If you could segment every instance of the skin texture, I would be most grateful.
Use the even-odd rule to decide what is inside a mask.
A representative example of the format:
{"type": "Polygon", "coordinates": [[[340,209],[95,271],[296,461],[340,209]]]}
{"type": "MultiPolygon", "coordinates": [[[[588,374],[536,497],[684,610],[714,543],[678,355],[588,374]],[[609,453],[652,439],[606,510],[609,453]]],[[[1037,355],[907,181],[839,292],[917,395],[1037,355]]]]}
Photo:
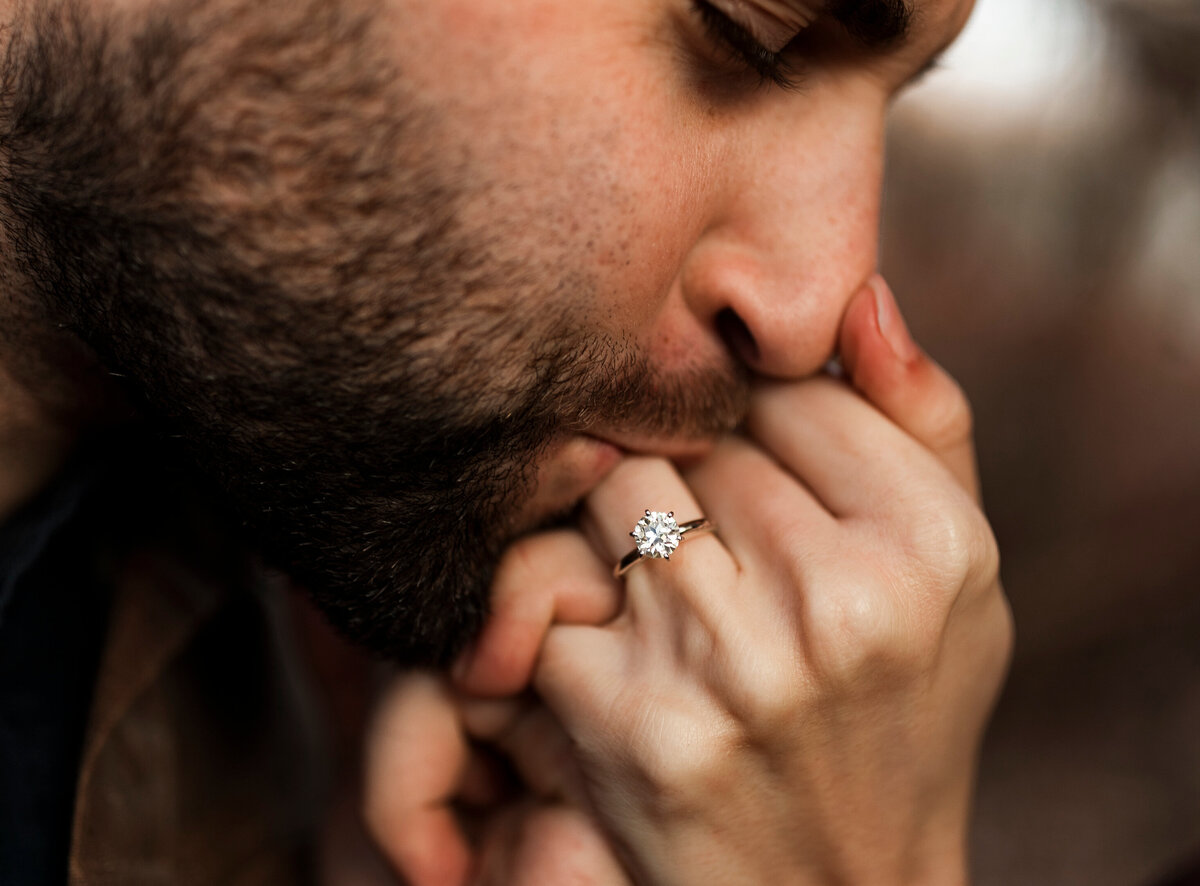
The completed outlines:
{"type": "MultiPolygon", "coordinates": [[[[872,297],[846,305],[873,263],[883,108],[890,92],[953,28],[879,64],[835,64],[809,73],[802,92],[736,102],[711,101],[682,142],[666,125],[678,104],[655,96],[656,79],[636,76],[621,87],[657,112],[632,121],[629,131],[655,133],[631,151],[617,149],[630,191],[644,191],[648,213],[669,211],[654,202],[657,194],[692,196],[679,216],[697,226],[652,240],[663,250],[653,264],[677,268],[643,329],[649,348],[680,335],[677,308],[713,322],[728,307],[747,324],[755,347],[733,347],[761,375],[801,378],[820,366],[839,334],[856,383],[880,411],[853,406],[843,426],[835,417],[855,396],[826,382],[773,396],[763,408],[791,417],[774,442],[807,431],[809,461],[785,458],[760,437],[728,444],[683,480],[663,462],[624,465],[588,498],[592,540],[571,533],[527,540],[509,553],[497,576],[494,621],[460,673],[470,692],[504,696],[534,682],[549,708],[518,695],[505,710],[461,701],[457,727],[509,756],[540,804],[514,807],[479,785],[478,767],[460,745],[392,744],[389,715],[410,715],[408,689],[430,709],[446,698],[424,678],[395,686],[371,735],[366,804],[371,831],[397,867],[415,883],[544,882],[541,865],[566,865],[581,845],[544,825],[560,810],[587,808],[624,863],[623,876],[582,878],[580,882],[727,883],[796,882],[958,883],[966,880],[964,844],[974,753],[1008,657],[1012,624],[995,573],[995,551],[975,504],[968,411],[957,389],[925,359],[897,361],[880,336],[870,339],[872,297]],[[651,497],[683,513],[683,502],[752,536],[756,518],[743,505],[790,488],[781,517],[790,532],[767,533],[767,548],[697,540],[689,552],[710,559],[673,573],[640,566],[623,591],[607,577],[611,563],[627,549],[627,529],[651,497]],[[822,515],[805,487],[854,490],[870,477],[884,490],[921,489],[903,508],[873,510],[865,493],[854,511],[822,515]],[[493,828],[472,844],[457,832],[449,801],[463,798],[494,803],[493,828]],[[376,777],[394,752],[442,778],[425,794],[400,795],[387,786],[408,782],[409,766],[376,777]],[[840,443],[881,436],[904,451],[896,462],[882,458],[889,447],[822,464],[840,443]],[[506,876],[490,879],[481,859],[508,850],[506,876]],[[817,542],[804,523],[838,524],[817,542]],[[824,440],[804,425],[825,425],[824,440]],[[548,775],[546,760],[566,761],[548,775]]],[[[533,22],[505,31],[501,22],[463,15],[468,57],[506,45],[533,22]]],[[[472,66],[451,58],[446,91],[472,66]]],[[[484,89],[478,114],[505,103],[484,89]]],[[[551,60],[555,89],[571,79],[551,60]]],[[[926,6],[920,11],[928,24],[947,11],[926,6]]],[[[485,155],[510,157],[485,138],[485,155]]],[[[488,133],[468,109],[468,128],[488,133]]],[[[644,300],[623,306],[627,313],[649,308],[644,300]]],[[[570,121],[564,106],[544,116],[570,121]]]]}
{"type": "Polygon", "coordinates": [[[235,523],[245,524],[262,550],[310,590],[332,620],[356,641],[401,662],[444,663],[479,627],[485,610],[488,575],[505,541],[569,508],[620,454],[589,434],[696,438],[733,425],[745,411],[747,372],[725,352],[711,351],[660,365],[624,325],[601,325],[612,281],[579,253],[587,229],[526,244],[524,231],[479,214],[510,186],[454,145],[450,121],[397,59],[390,19],[380,4],[308,2],[275,9],[256,2],[180,0],[119,13],[71,3],[35,4],[13,24],[2,70],[0,216],[11,244],[4,267],[23,308],[45,327],[70,329],[91,347],[207,486],[215,480],[235,523]]]}
{"type": "Polygon", "coordinates": [[[841,348],[852,385],[827,378],[764,385],[756,391],[745,435],[722,440],[712,454],[682,474],[662,459],[628,459],[588,497],[584,532],[567,530],[531,537],[510,550],[496,577],[494,616],[474,652],[456,670],[457,692],[430,676],[401,679],[389,689],[370,738],[366,780],[368,824],[396,867],[418,886],[471,882],[537,882],[540,872],[591,857],[596,836],[568,838],[556,817],[587,809],[625,867],[619,877],[598,864],[592,883],[920,883],[965,883],[965,842],[975,755],[1012,648],[1011,618],[998,579],[995,543],[978,509],[969,409],[957,386],[909,340],[886,285],[879,279],[852,301],[842,325],[841,348]],[[640,564],[623,583],[612,579],[609,563],[627,547],[628,501],[639,494],[710,515],[722,528],[719,538],[687,541],[670,561],[640,564]],[[468,735],[506,755],[528,788],[516,798],[487,787],[480,748],[463,744],[468,735]],[[468,802],[492,813],[482,837],[470,842],[457,826],[450,802],[468,802]],[[420,714],[443,724],[440,741],[401,730],[420,714]],[[484,867],[501,854],[506,876],[494,879],[484,867]],[[544,704],[520,692],[532,682],[544,704]],[[417,784],[409,794],[388,789],[393,784],[417,784]]]}
{"type": "Polygon", "coordinates": [[[360,641],[408,660],[443,660],[480,626],[492,563],[508,541],[583,496],[581,525],[526,536],[504,554],[492,583],[495,615],[450,687],[444,678],[416,677],[388,690],[369,740],[366,821],[384,853],[412,882],[764,883],[961,882],[974,752],[1006,662],[1012,632],[972,466],[969,412],[958,388],[905,339],[898,311],[874,273],[885,111],[891,96],[958,32],[970,4],[945,0],[916,3],[909,38],[871,51],[825,16],[794,41],[799,88],[775,89],[734,60],[683,2],[392,0],[378,5],[302,3],[286,10],[245,3],[142,4],[118,17],[104,42],[85,24],[65,59],[117,77],[62,82],[75,102],[5,104],[3,221],[23,260],[10,268],[51,324],[63,323],[125,375],[137,404],[176,431],[272,555],[306,584],[334,621],[360,641]],[[621,584],[608,574],[645,506],[717,520],[721,535],[688,541],[677,562],[642,564],[621,584]],[[524,778],[515,802],[473,758],[467,736],[492,744],[524,778]],[[467,841],[449,803],[459,797],[484,807],[467,841]],[[855,388],[813,374],[839,349],[855,388]],[[744,416],[743,433],[696,445],[744,416]],[[60,108],[50,127],[31,109],[60,108]]]}
{"type": "Polygon", "coordinates": [[[677,455],[745,414],[747,372],[785,378],[809,375],[830,357],[840,310],[874,265],[884,108],[891,95],[961,26],[965,2],[924,3],[908,40],[870,51],[838,21],[816,21],[796,43],[803,88],[769,89],[714,36],[686,2],[387,2],[297,3],[279,9],[247,0],[186,0],[113,5],[31,2],[9,31],[0,119],[0,217],[13,248],[6,270],[44,324],[74,330],[177,446],[268,556],[308,588],[336,625],[357,641],[402,662],[445,663],[482,625],[489,573],[506,542],[570,508],[617,460],[615,448],[677,455]]]}

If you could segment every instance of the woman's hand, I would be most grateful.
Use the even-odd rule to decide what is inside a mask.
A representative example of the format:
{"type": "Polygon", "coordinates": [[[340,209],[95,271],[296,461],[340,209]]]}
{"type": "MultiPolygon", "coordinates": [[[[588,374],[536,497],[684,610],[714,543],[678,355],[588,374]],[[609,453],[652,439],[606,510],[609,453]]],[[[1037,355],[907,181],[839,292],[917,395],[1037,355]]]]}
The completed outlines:
{"type": "Polygon", "coordinates": [[[496,614],[458,677],[474,693],[510,694],[531,680],[571,740],[590,808],[640,884],[964,882],[965,838],[976,753],[1010,654],[1012,620],[999,582],[997,548],[978,504],[968,405],[956,385],[911,343],[887,287],[877,278],[849,306],[841,334],[841,357],[853,385],[826,377],[759,387],[744,436],[725,438],[703,462],[681,473],[665,459],[629,458],[586,500],[586,537],[564,531],[525,540],[509,552],[496,581],[496,614]],[[704,515],[717,524],[719,534],[686,539],[671,560],[639,563],[620,584],[611,578],[611,566],[630,549],[629,531],[645,508],[674,511],[680,522],[704,515]],[[612,620],[559,617],[581,602],[612,620]]]}
{"type": "MultiPolygon", "coordinates": [[[[466,699],[454,693],[444,677],[419,673],[395,677],[382,693],[368,737],[365,765],[365,822],[371,838],[395,871],[414,886],[546,886],[551,883],[584,886],[630,886],[604,835],[585,812],[586,804],[568,740],[546,708],[529,697],[500,700],[466,699]],[[496,757],[481,745],[508,756],[519,784],[496,768],[496,757]]],[[[360,878],[351,881],[365,886],[393,880],[360,878]]],[[[330,882],[345,883],[344,867],[330,882]]]]}

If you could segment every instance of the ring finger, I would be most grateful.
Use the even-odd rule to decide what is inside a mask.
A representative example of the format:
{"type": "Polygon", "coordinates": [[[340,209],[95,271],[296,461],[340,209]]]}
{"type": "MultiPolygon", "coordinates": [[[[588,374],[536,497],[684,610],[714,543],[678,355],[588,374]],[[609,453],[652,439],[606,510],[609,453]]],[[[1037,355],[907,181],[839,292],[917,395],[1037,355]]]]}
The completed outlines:
{"type": "MultiPolygon", "coordinates": [[[[663,458],[631,457],[624,460],[587,498],[583,514],[584,526],[602,554],[614,565],[635,547],[631,532],[647,510],[671,514],[679,525],[705,516],[694,495],[672,464],[663,458]]],[[[632,612],[657,610],[663,603],[655,596],[667,590],[707,611],[712,605],[711,596],[736,578],[738,567],[732,555],[713,533],[689,534],[683,536],[668,563],[665,559],[642,557],[625,575],[627,609],[632,612]]]]}

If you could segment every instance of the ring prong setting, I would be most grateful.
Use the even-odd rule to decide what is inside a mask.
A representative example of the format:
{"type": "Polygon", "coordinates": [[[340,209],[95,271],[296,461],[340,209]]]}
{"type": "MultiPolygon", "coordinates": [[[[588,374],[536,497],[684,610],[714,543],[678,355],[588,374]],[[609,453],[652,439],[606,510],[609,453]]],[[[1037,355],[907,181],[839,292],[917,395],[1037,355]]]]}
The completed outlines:
{"type": "Polygon", "coordinates": [[[707,518],[701,517],[680,525],[675,519],[673,511],[664,513],[645,509],[645,516],[638,521],[630,535],[635,540],[636,548],[626,555],[614,566],[613,575],[619,578],[643,559],[661,559],[670,560],[672,554],[687,534],[713,532],[715,527],[707,518]]]}
{"type": "Polygon", "coordinates": [[[644,557],[666,559],[678,546],[682,537],[682,533],[673,515],[673,511],[665,513],[646,510],[646,516],[639,520],[631,535],[635,540],[639,554],[644,557]]]}

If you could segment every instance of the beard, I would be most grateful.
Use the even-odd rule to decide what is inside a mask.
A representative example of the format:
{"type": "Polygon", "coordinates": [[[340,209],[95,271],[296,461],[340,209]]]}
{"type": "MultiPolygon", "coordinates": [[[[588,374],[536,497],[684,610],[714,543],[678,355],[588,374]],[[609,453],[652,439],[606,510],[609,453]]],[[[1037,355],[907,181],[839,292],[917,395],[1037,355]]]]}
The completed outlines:
{"type": "Polygon", "coordinates": [[[127,385],[131,397],[219,496],[250,543],[307,589],[331,621],[353,641],[406,664],[444,664],[475,634],[485,618],[490,574],[504,546],[524,530],[517,516],[532,493],[536,463],[558,439],[592,428],[706,435],[734,426],[745,410],[749,379],[733,364],[659,373],[630,341],[598,332],[592,309],[606,294],[568,255],[522,256],[497,223],[491,230],[464,225],[462,206],[489,186],[471,164],[448,149],[437,111],[406,90],[402,65],[385,50],[377,8],[370,2],[262,4],[259,0],[182,0],[119,16],[90,12],[74,2],[38,2],[24,9],[11,30],[0,76],[0,222],[13,249],[8,265],[46,321],[72,328],[127,385]]]}

